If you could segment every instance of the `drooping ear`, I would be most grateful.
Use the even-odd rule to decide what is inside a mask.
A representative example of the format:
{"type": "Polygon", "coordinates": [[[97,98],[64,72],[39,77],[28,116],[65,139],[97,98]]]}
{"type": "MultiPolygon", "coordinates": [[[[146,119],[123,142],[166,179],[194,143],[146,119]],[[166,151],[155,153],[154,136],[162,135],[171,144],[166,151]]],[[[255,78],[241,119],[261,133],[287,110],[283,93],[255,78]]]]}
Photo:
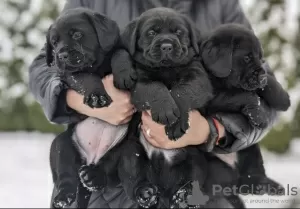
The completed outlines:
{"type": "Polygon", "coordinates": [[[227,46],[225,47],[217,45],[211,40],[207,40],[201,43],[201,52],[203,61],[205,66],[214,76],[222,78],[229,76],[230,73],[232,68],[232,46],[227,46]]]}
{"type": "Polygon", "coordinates": [[[110,19],[105,16],[98,13],[92,12],[85,12],[87,18],[92,25],[95,30],[97,34],[98,40],[100,46],[104,52],[109,52],[116,44],[118,42],[120,33],[119,28],[116,22],[110,19]]]}
{"type": "Polygon", "coordinates": [[[138,19],[134,20],[127,25],[121,35],[121,37],[122,45],[129,51],[130,55],[132,55],[133,56],[136,50],[137,39],[138,29],[138,19]]]}
{"type": "Polygon", "coordinates": [[[184,16],[183,17],[187,25],[189,31],[190,41],[191,41],[191,45],[194,49],[197,55],[198,53],[199,55],[199,48],[198,44],[200,39],[200,32],[196,27],[195,25],[188,17],[184,16]]]}
{"type": "Polygon", "coordinates": [[[50,67],[52,63],[54,58],[53,55],[53,48],[51,43],[50,36],[51,26],[50,26],[47,32],[46,39],[45,49],[46,53],[46,62],[49,67],[50,67]]]}

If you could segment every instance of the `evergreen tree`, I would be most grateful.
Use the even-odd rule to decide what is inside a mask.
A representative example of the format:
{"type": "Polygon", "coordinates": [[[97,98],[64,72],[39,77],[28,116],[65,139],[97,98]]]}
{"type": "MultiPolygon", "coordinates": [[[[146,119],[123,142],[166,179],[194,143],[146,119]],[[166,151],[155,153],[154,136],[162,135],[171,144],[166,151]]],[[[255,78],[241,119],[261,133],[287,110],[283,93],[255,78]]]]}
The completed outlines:
{"type": "Polygon", "coordinates": [[[50,24],[57,16],[60,9],[57,1],[40,1],[40,8],[36,8],[38,2],[33,0],[26,0],[20,1],[8,0],[0,2],[0,7],[6,11],[5,15],[1,15],[0,24],[0,29],[4,32],[2,38],[4,41],[0,58],[0,108],[0,130],[4,131],[27,130],[35,130],[48,132],[61,131],[61,127],[50,124],[46,119],[39,104],[34,101],[28,91],[28,67],[43,45],[45,41],[45,33],[50,24]]]}

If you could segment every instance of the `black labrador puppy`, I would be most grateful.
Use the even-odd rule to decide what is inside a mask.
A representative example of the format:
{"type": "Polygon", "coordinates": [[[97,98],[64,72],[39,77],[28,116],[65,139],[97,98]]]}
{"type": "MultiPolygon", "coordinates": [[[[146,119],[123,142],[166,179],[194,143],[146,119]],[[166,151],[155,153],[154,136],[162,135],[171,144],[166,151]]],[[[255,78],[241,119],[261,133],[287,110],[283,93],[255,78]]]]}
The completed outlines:
{"type": "MultiPolygon", "coordinates": [[[[168,138],[175,140],[181,137],[189,127],[188,120],[188,112],[193,109],[201,109],[212,97],[212,86],[208,76],[199,59],[199,49],[197,43],[201,36],[191,21],[185,16],[180,14],[169,8],[155,8],[145,12],[138,18],[129,24],[121,36],[125,49],[115,53],[112,59],[112,68],[115,80],[115,86],[121,89],[131,90],[132,96],[131,100],[139,112],[150,109],[153,120],[165,125],[168,138]]],[[[206,177],[206,162],[205,154],[200,152],[196,147],[191,147],[174,150],[167,150],[156,148],[149,144],[141,133],[139,137],[129,137],[125,145],[119,168],[121,180],[128,195],[143,207],[179,207],[180,202],[184,201],[175,193],[180,189],[184,191],[191,189],[191,181],[197,181],[202,188],[206,177]]]]}
{"type": "Polygon", "coordinates": [[[154,121],[166,125],[166,132],[171,140],[175,140],[181,137],[189,127],[188,122],[188,114],[189,110],[203,107],[212,97],[212,87],[207,75],[201,63],[197,57],[199,53],[199,48],[196,43],[200,39],[199,32],[193,27],[191,22],[187,17],[179,15],[173,11],[165,8],[159,8],[144,13],[139,19],[132,22],[123,34],[123,44],[127,50],[120,50],[113,55],[112,62],[112,66],[114,77],[115,86],[121,89],[132,90],[132,102],[139,111],[147,110],[151,110],[151,114],[154,121]],[[134,63],[131,63],[131,56],[133,57],[134,63]],[[174,21],[170,16],[175,17],[174,21]]]}
{"type": "MultiPolygon", "coordinates": [[[[84,103],[93,108],[98,108],[108,106],[112,101],[109,95],[107,94],[101,81],[104,76],[111,73],[110,62],[111,52],[113,48],[119,40],[119,30],[117,24],[113,21],[102,15],[87,9],[81,8],[66,10],[60,16],[50,27],[47,34],[46,53],[47,64],[58,70],[57,73],[67,88],[71,88],[84,95],[84,103]]],[[[78,170],[85,159],[81,160],[78,151],[80,148],[72,138],[74,124],[68,127],[68,130],[61,134],[51,145],[50,162],[54,182],[59,192],[54,199],[54,207],[60,208],[71,204],[76,198],[77,188],[80,183],[78,175],[78,170]]],[[[80,208],[86,206],[78,204],[80,208]]]]}
{"type": "MultiPolygon", "coordinates": [[[[252,31],[238,24],[226,24],[221,26],[211,33],[201,44],[201,52],[203,63],[210,75],[214,88],[215,98],[209,102],[206,108],[206,114],[212,114],[219,112],[241,112],[247,117],[252,125],[261,128],[266,128],[267,124],[271,124],[267,120],[268,109],[271,108],[277,111],[286,111],[290,105],[290,100],[288,94],[277,81],[271,71],[263,60],[263,51],[260,43],[258,39],[252,31]]],[[[260,188],[267,185],[277,189],[278,193],[282,192],[282,187],[277,183],[266,177],[260,150],[258,144],[253,146],[238,153],[238,166],[241,176],[240,186],[245,185],[253,185],[258,187],[268,193],[271,190],[266,187],[260,188]]]]}
{"type": "Polygon", "coordinates": [[[56,65],[59,71],[58,73],[61,79],[71,88],[84,95],[84,103],[93,108],[108,106],[112,102],[110,97],[106,92],[103,85],[99,80],[103,77],[111,72],[111,68],[102,67],[99,71],[99,67],[105,63],[109,67],[110,57],[108,54],[117,43],[119,36],[119,30],[117,24],[113,21],[104,16],[87,9],[81,8],[66,10],[50,27],[47,34],[46,57],[48,66],[56,65]]]}

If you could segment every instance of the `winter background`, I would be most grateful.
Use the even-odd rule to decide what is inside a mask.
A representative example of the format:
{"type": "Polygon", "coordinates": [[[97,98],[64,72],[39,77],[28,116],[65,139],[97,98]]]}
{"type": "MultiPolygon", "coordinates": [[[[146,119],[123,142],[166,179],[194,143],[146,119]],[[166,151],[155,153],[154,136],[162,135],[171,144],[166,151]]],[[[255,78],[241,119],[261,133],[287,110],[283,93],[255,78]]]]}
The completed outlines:
{"type": "MultiPolygon", "coordinates": [[[[57,16],[64,5],[64,1],[54,0],[50,1],[36,0],[1,0],[0,5],[0,166],[0,208],[48,208],[53,187],[48,159],[50,145],[56,134],[64,129],[60,126],[51,124],[46,120],[40,107],[28,92],[28,67],[45,42],[45,32],[51,23],[57,16]]],[[[274,127],[261,143],[268,175],[286,186],[299,188],[299,195],[294,196],[288,195],[280,197],[262,196],[247,196],[243,197],[247,206],[251,208],[300,208],[300,129],[300,25],[300,2],[296,0],[244,0],[240,2],[256,33],[262,42],[266,58],[270,64],[280,82],[289,92],[291,96],[292,105],[288,112],[282,113],[274,127]]]]}

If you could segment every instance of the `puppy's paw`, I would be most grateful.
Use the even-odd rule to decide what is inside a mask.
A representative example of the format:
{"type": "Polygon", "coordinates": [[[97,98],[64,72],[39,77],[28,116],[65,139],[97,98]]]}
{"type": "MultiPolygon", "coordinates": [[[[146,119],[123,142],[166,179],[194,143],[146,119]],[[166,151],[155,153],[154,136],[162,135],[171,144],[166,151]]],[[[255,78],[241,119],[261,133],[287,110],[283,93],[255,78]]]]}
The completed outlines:
{"type": "Polygon", "coordinates": [[[158,197],[159,193],[158,189],[155,185],[147,184],[149,185],[145,185],[138,188],[137,189],[135,193],[136,197],[136,199],[139,205],[144,208],[149,208],[155,206],[158,202],[158,197]]]}
{"type": "Polygon", "coordinates": [[[75,191],[72,191],[72,189],[67,189],[67,188],[65,189],[61,189],[55,198],[54,197],[53,204],[53,208],[64,208],[70,206],[76,199],[76,188],[75,191]]]}
{"type": "Polygon", "coordinates": [[[107,181],[105,172],[97,166],[93,165],[83,165],[79,170],[79,174],[80,180],[84,187],[86,187],[89,191],[93,192],[94,191],[98,191],[102,189],[106,186],[107,181]]]}
{"type": "Polygon", "coordinates": [[[177,122],[170,126],[165,126],[165,131],[167,135],[170,140],[174,140],[175,141],[182,137],[187,131],[189,127],[189,122],[190,121],[186,120],[179,119],[177,122]]]}
{"type": "Polygon", "coordinates": [[[176,192],[172,197],[170,203],[170,208],[201,208],[201,206],[203,206],[208,202],[209,198],[208,196],[201,192],[200,187],[198,192],[197,190],[197,187],[193,186],[194,185],[193,182],[188,182],[177,191],[176,192]]]}
{"type": "Polygon", "coordinates": [[[114,78],[114,84],[116,88],[124,90],[129,90],[133,88],[136,83],[137,79],[137,72],[133,69],[129,70],[123,72],[125,73],[120,73],[120,75],[115,75],[114,78]]]}
{"type": "Polygon", "coordinates": [[[108,106],[111,104],[112,100],[109,95],[105,94],[93,93],[89,94],[84,96],[84,104],[85,104],[92,108],[100,108],[108,106]]]}
{"type": "Polygon", "coordinates": [[[179,119],[180,115],[180,112],[176,104],[172,105],[166,105],[164,104],[160,106],[153,105],[151,109],[151,111],[152,119],[156,122],[165,125],[170,126],[175,123],[179,119]]]}
{"type": "Polygon", "coordinates": [[[189,206],[187,200],[188,196],[191,195],[192,191],[191,188],[182,187],[173,195],[171,200],[170,203],[170,208],[189,208],[189,206]]]}
{"type": "Polygon", "coordinates": [[[259,106],[245,106],[247,107],[243,108],[242,113],[247,117],[248,117],[250,123],[255,127],[262,128],[266,128],[268,125],[268,118],[264,110],[259,106]]]}

